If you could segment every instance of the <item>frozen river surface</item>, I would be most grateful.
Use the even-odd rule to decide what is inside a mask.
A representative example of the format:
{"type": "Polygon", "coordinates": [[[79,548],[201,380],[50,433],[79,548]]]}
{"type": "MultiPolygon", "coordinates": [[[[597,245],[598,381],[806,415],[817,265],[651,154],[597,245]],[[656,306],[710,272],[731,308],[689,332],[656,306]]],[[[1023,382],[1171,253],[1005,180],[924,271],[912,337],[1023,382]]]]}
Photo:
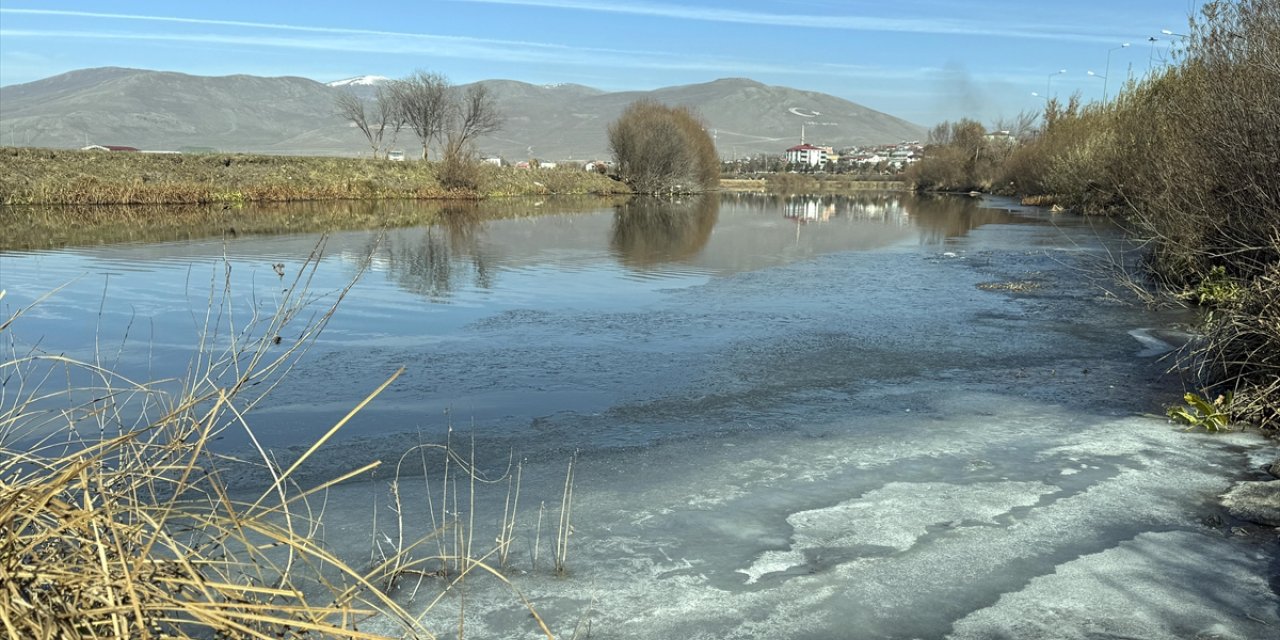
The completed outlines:
{"type": "MultiPolygon", "coordinates": [[[[474,440],[478,466],[500,475],[510,450],[524,460],[519,523],[505,574],[561,638],[757,638],[1272,638],[1280,636],[1275,534],[1227,517],[1215,499],[1276,451],[1258,438],[1183,432],[1158,415],[1181,390],[1160,357],[1185,318],[1118,303],[1104,268],[1119,246],[1114,229],[1082,219],[1033,211],[978,210],[973,202],[726,201],[687,212],[693,224],[646,212],[662,228],[629,228],[625,210],[492,223],[468,234],[410,230],[390,235],[320,343],[256,416],[267,445],[282,448],[311,440],[401,364],[408,371],[315,462],[317,477],[376,457],[393,461],[415,441],[474,440]],[[577,452],[569,548],[563,576],[550,566],[566,463],[577,452]]],[[[162,324],[165,273],[190,273],[192,245],[176,243],[128,249],[0,256],[10,295],[57,267],[69,273],[128,263],[151,275],[129,298],[162,324]]],[[[474,576],[449,593],[427,618],[443,637],[453,637],[461,615],[467,638],[533,638],[540,632],[512,590],[490,577],[474,576]]],[[[370,556],[374,511],[388,532],[389,473],[333,490],[326,504],[322,540],[354,563],[370,556]]],[[[295,260],[313,237],[237,241],[230,258],[260,265],[295,260]]],[[[481,485],[474,510],[476,544],[495,538],[506,488],[481,485]]],[[[399,486],[410,530],[428,531],[422,478],[409,477],[399,486]]],[[[341,255],[358,254],[370,234],[336,234],[333,283],[341,279],[341,255]]],[[[45,321],[71,315],[53,303],[45,321]]],[[[149,362],[165,362],[163,343],[149,362]]]]}

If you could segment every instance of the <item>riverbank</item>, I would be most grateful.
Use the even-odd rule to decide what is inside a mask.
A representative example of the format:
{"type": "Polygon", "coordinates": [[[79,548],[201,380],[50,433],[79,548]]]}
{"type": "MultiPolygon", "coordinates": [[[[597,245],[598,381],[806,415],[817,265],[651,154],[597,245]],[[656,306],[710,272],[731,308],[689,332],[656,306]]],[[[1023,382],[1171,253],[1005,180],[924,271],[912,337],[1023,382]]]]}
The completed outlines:
{"type": "Polygon", "coordinates": [[[806,174],[782,174],[771,174],[766,178],[726,178],[720,180],[719,187],[721,191],[735,192],[772,193],[783,195],[794,193],[823,194],[868,191],[910,191],[910,184],[899,180],[867,180],[856,177],[840,175],[817,176],[806,174]]]}
{"type": "Polygon", "coordinates": [[[1018,131],[1008,136],[990,136],[983,124],[969,119],[936,126],[924,158],[905,172],[920,190],[980,190],[1027,196],[1026,203],[1051,204],[1082,213],[1120,216],[1145,250],[1129,281],[1151,303],[1202,307],[1201,339],[1184,351],[1178,363],[1192,392],[1187,420],[1193,427],[1212,423],[1211,416],[1280,431],[1280,179],[1280,4],[1248,0],[1210,4],[1190,21],[1175,59],[1126,84],[1111,101],[1083,103],[1078,96],[1048,99],[1038,129],[1018,131]]]}
{"type": "MultiPolygon", "coordinates": [[[[477,200],[348,200],[253,204],[249,206],[197,205],[168,205],[20,206],[8,208],[5,213],[6,233],[0,237],[0,251],[27,251],[128,242],[172,242],[223,236],[230,238],[269,234],[325,232],[364,229],[387,229],[439,225],[453,232],[465,231],[489,221],[539,216],[547,211],[541,198],[514,197],[477,200]]],[[[583,213],[610,208],[625,201],[625,197],[582,196],[555,196],[555,211],[583,213]]]]}
{"type": "Polygon", "coordinates": [[[240,154],[155,154],[23,148],[0,148],[0,205],[203,204],[227,204],[321,200],[424,199],[474,199],[497,196],[572,195],[616,195],[630,192],[625,185],[598,173],[568,169],[518,169],[478,163],[470,167],[474,188],[447,188],[438,176],[439,162],[395,162],[358,158],[276,156],[240,154]]]}

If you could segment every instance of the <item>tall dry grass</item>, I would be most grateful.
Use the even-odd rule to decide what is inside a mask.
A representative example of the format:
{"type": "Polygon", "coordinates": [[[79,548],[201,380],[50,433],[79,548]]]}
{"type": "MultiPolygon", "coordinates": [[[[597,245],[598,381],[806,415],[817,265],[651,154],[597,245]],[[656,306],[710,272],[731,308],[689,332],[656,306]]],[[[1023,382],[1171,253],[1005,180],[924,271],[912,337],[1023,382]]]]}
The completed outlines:
{"type": "MultiPolygon", "coordinates": [[[[309,290],[319,259],[319,247],[283,293],[273,314],[237,320],[229,307],[230,277],[211,289],[203,336],[185,376],[178,380],[137,381],[118,371],[98,351],[87,361],[21,346],[13,332],[22,322],[23,309],[0,323],[6,354],[0,361],[0,628],[8,639],[83,638],[376,638],[360,627],[374,616],[398,629],[394,637],[433,638],[423,621],[442,596],[470,574],[487,573],[510,585],[488,559],[506,556],[502,543],[487,551],[473,544],[474,521],[460,521],[458,514],[475,510],[457,499],[458,478],[478,479],[474,457],[450,474],[447,464],[461,459],[446,443],[446,492],[453,492],[448,514],[426,531],[399,531],[394,545],[383,546],[373,566],[358,569],[320,543],[324,493],[338,483],[364,476],[380,464],[376,461],[309,486],[301,486],[299,469],[401,374],[395,371],[307,449],[285,465],[259,444],[247,417],[304,355],[350,288],[350,284],[319,309],[309,290]],[[445,563],[453,570],[431,575],[441,594],[413,612],[396,595],[396,581],[429,562],[445,563]],[[235,498],[224,472],[230,467],[249,463],[268,478],[266,489],[235,498]],[[213,441],[236,429],[253,444],[253,459],[232,459],[212,449],[213,441]],[[423,553],[432,541],[465,535],[465,542],[423,553]]],[[[551,632],[530,606],[533,630],[550,639],[551,632]]],[[[502,526],[508,539],[514,536],[515,507],[502,526]]]]}
{"type": "MultiPolygon", "coordinates": [[[[1233,417],[1280,428],[1280,327],[1274,310],[1280,305],[1280,287],[1275,286],[1280,256],[1280,4],[1272,0],[1209,1],[1189,23],[1187,34],[1171,63],[1127,84],[1114,101],[1084,105],[1076,97],[1065,103],[1049,101],[1038,136],[1016,148],[1002,165],[1000,183],[1010,185],[1013,192],[1088,214],[1123,214],[1144,249],[1144,282],[1157,297],[1205,306],[1204,335],[1179,364],[1199,391],[1209,397],[1234,395],[1233,417]]],[[[934,159],[940,171],[963,174],[963,159],[948,146],[934,159]]]]}
{"type": "Polygon", "coordinates": [[[60,204],[77,205],[126,204],[241,204],[247,202],[277,202],[310,200],[479,198],[497,195],[606,194],[626,193],[625,186],[592,172],[580,171],[564,176],[550,188],[533,173],[487,165],[469,172],[470,180],[456,181],[458,166],[433,162],[395,162],[362,158],[265,156],[241,154],[154,154],[19,148],[4,148],[0,150],[0,205],[60,204]]]}

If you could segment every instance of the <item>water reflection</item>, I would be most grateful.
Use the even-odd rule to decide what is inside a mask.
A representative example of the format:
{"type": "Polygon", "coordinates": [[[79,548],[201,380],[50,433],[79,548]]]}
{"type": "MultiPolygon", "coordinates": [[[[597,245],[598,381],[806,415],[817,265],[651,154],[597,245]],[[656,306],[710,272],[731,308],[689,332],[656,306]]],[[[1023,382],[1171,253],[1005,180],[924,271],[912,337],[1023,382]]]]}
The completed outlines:
{"type": "Polygon", "coordinates": [[[720,199],[714,195],[704,195],[693,198],[676,200],[653,198],[638,198],[615,207],[610,244],[610,248],[624,266],[640,269],[663,263],[684,261],[697,256],[706,246],[719,217],[720,199]]]}
{"type": "MultiPolygon", "coordinates": [[[[264,205],[231,211],[185,208],[93,209],[5,208],[6,234],[0,234],[3,285],[14,291],[23,283],[37,289],[90,273],[137,274],[139,281],[198,263],[237,262],[237,271],[262,269],[308,256],[325,233],[327,261],[360,266],[366,259],[392,288],[435,302],[479,303],[474,296],[514,298],[537,297],[550,286],[572,286],[586,293],[584,281],[605,282],[612,278],[690,280],[760,269],[837,252],[869,250],[912,244],[939,245],[985,224],[1031,221],[1000,209],[980,208],[981,200],[964,197],[922,197],[907,193],[866,192],[840,195],[785,196],[765,194],[717,194],[679,200],[518,199],[471,202],[349,202],[264,205]],[[41,260],[41,255],[60,254],[59,260],[41,260]]],[[[128,288],[133,277],[116,275],[111,283],[128,288]]],[[[169,294],[186,297],[184,279],[169,294]]]]}
{"type": "Polygon", "coordinates": [[[464,285],[486,290],[494,286],[495,269],[491,266],[497,258],[483,245],[487,215],[475,202],[441,206],[435,224],[410,231],[391,234],[382,239],[380,249],[377,240],[370,240],[365,252],[373,257],[385,271],[389,279],[408,292],[426,297],[434,302],[447,301],[451,292],[464,285]]]}
{"type": "Polygon", "coordinates": [[[752,193],[728,194],[721,197],[726,206],[764,212],[769,211],[781,212],[783,218],[802,225],[844,222],[873,222],[902,227],[918,229],[920,244],[939,244],[950,238],[960,237],[981,226],[988,224],[1017,222],[1023,220],[1002,209],[984,208],[981,200],[975,198],[908,194],[892,192],[869,192],[856,194],[784,195],[752,193]]]}
{"type": "Polygon", "coordinates": [[[912,222],[920,231],[920,244],[940,244],[951,238],[961,237],[984,225],[993,224],[1009,224],[1031,221],[1019,217],[1006,210],[981,207],[981,200],[975,198],[946,196],[918,196],[903,201],[904,207],[912,222]]]}
{"type": "Polygon", "coordinates": [[[489,220],[514,219],[554,213],[587,213],[609,208],[617,198],[583,197],[557,197],[553,201],[525,198],[506,198],[464,203],[435,201],[395,200],[261,203],[229,208],[219,205],[51,206],[0,206],[0,219],[5,223],[5,234],[0,234],[0,251],[48,250],[60,247],[128,243],[160,243],[214,238],[243,239],[248,236],[279,235],[351,230],[417,227],[439,223],[446,213],[465,208],[470,215],[489,220]]]}

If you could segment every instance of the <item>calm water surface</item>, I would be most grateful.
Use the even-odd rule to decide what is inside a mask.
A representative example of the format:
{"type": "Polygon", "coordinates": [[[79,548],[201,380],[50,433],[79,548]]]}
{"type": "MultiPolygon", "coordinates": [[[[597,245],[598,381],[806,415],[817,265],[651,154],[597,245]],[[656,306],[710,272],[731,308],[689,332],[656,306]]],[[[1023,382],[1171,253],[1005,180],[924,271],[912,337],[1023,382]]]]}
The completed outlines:
{"type": "MultiPolygon", "coordinates": [[[[313,251],[324,244],[306,293],[318,300],[309,313],[318,313],[367,266],[328,327],[286,382],[257,410],[253,423],[267,445],[308,443],[401,365],[407,374],[346,430],[347,436],[419,431],[440,434],[451,422],[487,433],[518,433],[552,421],[588,421],[604,412],[649,407],[651,416],[676,411],[724,420],[713,408],[748,411],[759,403],[782,400],[766,389],[743,389],[743,381],[766,375],[796,375],[786,363],[741,359],[770,340],[830,334],[861,323],[894,320],[869,304],[894,304],[895,290],[919,286],[928,276],[893,266],[905,256],[946,253],[946,246],[985,224],[1045,226],[1044,220],[989,208],[970,198],[932,199],[887,195],[813,197],[729,196],[625,204],[559,213],[557,201],[508,201],[443,216],[445,221],[430,226],[301,233],[233,233],[175,240],[171,229],[131,242],[0,253],[0,279],[9,313],[58,287],[63,287],[29,311],[14,331],[18,350],[34,349],[107,364],[135,381],[185,376],[200,335],[213,326],[223,338],[274,311],[313,251]],[[858,278],[829,280],[787,268],[850,252],[861,256],[858,278]],[[836,304],[803,292],[813,285],[849,295],[836,304]],[[670,405],[698,396],[717,397],[717,408],[670,405]],[[525,214],[511,219],[486,220],[488,206],[525,214]],[[752,279],[767,272],[783,275],[779,282],[752,279]]],[[[681,430],[711,428],[696,416],[679,424],[582,424],[581,442],[626,446],[681,430]]],[[[285,212],[322,219],[345,205],[301,204],[285,212]]],[[[296,339],[300,324],[281,331],[284,341],[296,339]]],[[[905,298],[896,302],[918,309],[923,302],[905,298]]],[[[895,356],[884,363],[887,372],[902,364],[895,356]]],[[[395,208],[440,206],[391,203],[395,208]]],[[[229,431],[227,445],[241,442],[229,431]]]]}

